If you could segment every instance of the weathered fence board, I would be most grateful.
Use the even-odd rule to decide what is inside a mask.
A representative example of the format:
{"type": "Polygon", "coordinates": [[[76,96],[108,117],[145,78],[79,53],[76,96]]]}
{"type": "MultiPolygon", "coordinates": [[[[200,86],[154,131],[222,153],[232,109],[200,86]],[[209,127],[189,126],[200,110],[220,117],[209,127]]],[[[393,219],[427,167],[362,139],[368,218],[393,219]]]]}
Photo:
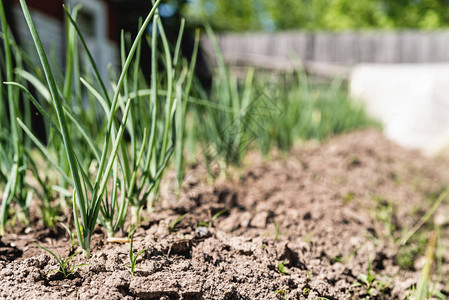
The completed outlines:
{"type": "MultiPolygon", "coordinates": [[[[274,34],[268,33],[224,34],[219,36],[219,42],[226,60],[229,64],[242,65],[253,65],[257,67],[281,69],[291,69],[295,60],[299,60],[306,63],[326,63],[350,66],[360,63],[420,63],[449,62],[449,31],[436,31],[432,32],[414,31],[398,31],[396,32],[351,32],[337,33],[319,32],[315,33],[295,32],[286,32],[274,34]]],[[[205,39],[203,44],[208,52],[213,53],[210,43],[205,39]]]]}

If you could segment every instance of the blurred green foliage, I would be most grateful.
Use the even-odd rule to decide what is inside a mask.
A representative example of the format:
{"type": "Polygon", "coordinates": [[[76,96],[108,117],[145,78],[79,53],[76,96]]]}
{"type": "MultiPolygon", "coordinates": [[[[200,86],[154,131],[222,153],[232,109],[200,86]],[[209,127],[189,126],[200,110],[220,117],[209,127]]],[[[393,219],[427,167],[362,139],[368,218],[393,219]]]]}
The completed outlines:
{"type": "Polygon", "coordinates": [[[189,20],[193,19],[198,23],[208,22],[213,26],[215,30],[222,31],[236,31],[259,30],[261,29],[261,23],[255,9],[257,0],[228,0],[224,1],[220,0],[195,0],[188,4],[186,14],[191,18],[186,18],[189,20]]]}
{"type": "Polygon", "coordinates": [[[262,0],[196,0],[191,2],[186,12],[198,22],[208,21],[216,30],[223,31],[267,30],[269,31],[295,29],[316,30],[333,30],[331,31],[366,29],[403,29],[407,28],[422,29],[433,29],[449,27],[449,0],[311,0],[284,0],[280,1],[262,0]]]}

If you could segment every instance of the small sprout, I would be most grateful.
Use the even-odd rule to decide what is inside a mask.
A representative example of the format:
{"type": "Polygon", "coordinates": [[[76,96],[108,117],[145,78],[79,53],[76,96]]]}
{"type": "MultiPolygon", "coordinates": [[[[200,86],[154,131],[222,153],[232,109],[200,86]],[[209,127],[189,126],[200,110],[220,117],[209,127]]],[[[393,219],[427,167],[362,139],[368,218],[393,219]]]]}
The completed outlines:
{"type": "Polygon", "coordinates": [[[285,300],[288,299],[288,291],[286,290],[280,289],[282,290],[276,290],[275,293],[276,298],[279,299],[285,300]]]}
{"type": "Polygon", "coordinates": [[[210,226],[209,222],[205,221],[199,221],[198,223],[198,227],[204,227],[209,228],[210,226]]]}
{"type": "Polygon", "coordinates": [[[69,227],[62,223],[60,223],[65,229],[67,232],[70,239],[71,249],[70,247],[69,255],[75,253],[75,245],[78,243],[75,240],[76,233],[71,231],[69,227]]]}
{"type": "Polygon", "coordinates": [[[359,274],[359,278],[361,282],[368,286],[370,286],[373,281],[374,281],[375,277],[375,275],[371,274],[359,274]]]}
{"type": "Polygon", "coordinates": [[[348,192],[343,198],[343,200],[344,204],[348,204],[354,199],[355,195],[353,192],[348,192]]]}
{"type": "Polygon", "coordinates": [[[169,226],[169,233],[171,233],[175,231],[176,230],[175,228],[178,223],[185,217],[190,213],[187,213],[183,215],[172,221],[169,226]]]}
{"type": "Polygon", "coordinates": [[[309,271],[307,271],[306,276],[307,281],[308,280],[312,278],[312,273],[309,271]]]}
{"type": "Polygon", "coordinates": [[[210,221],[211,221],[212,224],[218,217],[227,212],[227,209],[223,209],[213,215],[210,221]]]}
{"type": "Polygon", "coordinates": [[[363,284],[366,285],[367,288],[370,289],[373,282],[375,278],[375,276],[376,275],[372,274],[371,262],[368,254],[368,263],[367,274],[359,274],[359,281],[354,282],[353,286],[362,286],[363,284]]]}
{"type": "Polygon", "coordinates": [[[133,240],[134,232],[135,228],[133,228],[129,234],[130,244],[129,256],[130,262],[129,270],[132,276],[134,276],[136,264],[138,257],[147,249],[143,249],[136,255],[134,255],[133,250],[133,240]]]}
{"type": "Polygon", "coordinates": [[[374,296],[381,294],[382,294],[387,290],[389,289],[389,285],[390,285],[387,281],[383,281],[376,279],[376,275],[372,273],[371,262],[369,258],[368,256],[368,267],[366,275],[365,273],[359,274],[359,280],[353,283],[354,288],[355,287],[361,287],[365,288],[365,292],[367,295],[374,296]]]}
{"type": "Polygon", "coordinates": [[[288,274],[289,271],[287,267],[285,267],[285,266],[282,262],[278,262],[277,266],[277,270],[280,274],[284,275],[288,274]]]}
{"type": "Polygon", "coordinates": [[[375,279],[376,276],[372,274],[359,274],[359,281],[354,282],[353,285],[355,287],[364,287],[365,289],[365,293],[372,296],[379,295],[379,293],[383,293],[387,288],[388,290],[388,284],[385,282],[380,281],[375,279]]]}
{"type": "Polygon", "coordinates": [[[277,220],[277,221],[272,217],[270,217],[270,221],[273,223],[274,227],[274,240],[277,241],[279,239],[280,235],[280,221],[277,220]]]}
{"type": "Polygon", "coordinates": [[[210,219],[209,221],[200,221],[198,224],[199,227],[205,227],[209,228],[212,227],[214,221],[223,214],[227,212],[227,209],[223,209],[213,215],[210,219]]]}
{"type": "Polygon", "coordinates": [[[50,271],[49,273],[54,272],[58,272],[62,274],[63,274],[64,278],[68,278],[70,276],[74,275],[76,269],[77,269],[82,266],[87,265],[86,263],[77,265],[74,265],[71,269],[68,262],[75,256],[81,253],[82,252],[78,252],[71,255],[65,260],[59,255],[57,255],[53,252],[47,248],[44,247],[36,243],[33,243],[37,246],[46,251],[52,256],[53,256],[59,265],[59,269],[50,271]]]}
{"type": "Polygon", "coordinates": [[[279,240],[280,232],[280,223],[281,222],[277,221],[274,223],[275,229],[274,239],[277,240],[275,241],[279,240]]]}

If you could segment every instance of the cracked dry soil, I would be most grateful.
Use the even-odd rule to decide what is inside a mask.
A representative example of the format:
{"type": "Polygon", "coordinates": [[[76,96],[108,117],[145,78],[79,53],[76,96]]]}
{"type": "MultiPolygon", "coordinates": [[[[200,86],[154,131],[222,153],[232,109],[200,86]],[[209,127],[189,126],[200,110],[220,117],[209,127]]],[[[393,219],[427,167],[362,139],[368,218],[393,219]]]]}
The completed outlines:
{"type": "MultiPolygon", "coordinates": [[[[154,212],[146,215],[142,227],[138,228],[134,237],[134,252],[146,249],[137,261],[136,273],[133,277],[128,270],[129,244],[107,244],[105,234],[100,227],[94,237],[92,255],[86,266],[80,267],[68,280],[48,271],[57,269],[56,262],[31,242],[36,242],[66,256],[70,245],[63,228],[34,230],[26,234],[22,232],[10,233],[0,241],[0,299],[300,299],[406,299],[418,281],[423,263],[423,250],[411,253],[412,261],[406,268],[400,262],[402,249],[394,246],[404,229],[411,228],[428,210],[437,194],[448,184],[448,160],[424,158],[415,152],[403,149],[388,141],[378,131],[370,130],[352,133],[332,139],[321,146],[292,151],[286,158],[274,155],[268,163],[256,155],[248,156],[247,165],[237,178],[208,185],[203,167],[197,166],[189,171],[181,202],[172,203],[163,188],[162,198],[154,212]],[[360,280],[360,274],[376,274],[371,289],[360,280]],[[177,224],[175,232],[169,233],[168,224],[186,212],[190,213],[177,224]],[[227,210],[212,222],[210,217],[225,209],[227,210]]],[[[441,229],[441,245],[448,245],[448,203],[443,203],[434,215],[441,229]]],[[[449,278],[449,254],[442,255],[441,278],[449,278]]],[[[443,280],[435,285],[442,295],[448,295],[449,291],[443,280]]],[[[74,264],[85,263],[79,254],[72,260],[74,264]]]]}

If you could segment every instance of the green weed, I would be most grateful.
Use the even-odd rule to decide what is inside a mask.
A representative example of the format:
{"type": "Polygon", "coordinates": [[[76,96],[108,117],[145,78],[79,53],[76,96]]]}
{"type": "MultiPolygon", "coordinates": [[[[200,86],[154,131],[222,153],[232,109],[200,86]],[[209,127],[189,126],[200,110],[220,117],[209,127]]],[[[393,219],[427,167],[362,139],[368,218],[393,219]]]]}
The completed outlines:
{"type": "Polygon", "coordinates": [[[288,299],[288,291],[283,289],[279,290],[277,290],[275,291],[275,295],[277,299],[281,299],[285,300],[288,299]]]}
{"type": "Polygon", "coordinates": [[[129,255],[130,264],[129,266],[129,270],[132,276],[134,276],[135,270],[136,265],[138,257],[144,252],[147,250],[145,249],[143,249],[135,255],[133,251],[133,239],[135,227],[130,233],[129,238],[130,242],[129,255]]]}
{"type": "Polygon", "coordinates": [[[180,216],[176,219],[170,222],[169,226],[168,230],[169,228],[169,233],[173,233],[172,232],[176,231],[176,225],[180,223],[180,221],[186,217],[189,213],[185,213],[187,214],[184,214],[180,216]]]}
{"type": "Polygon", "coordinates": [[[222,209],[216,213],[207,221],[200,221],[198,225],[199,226],[203,226],[208,228],[213,226],[214,221],[219,217],[228,211],[227,209],[222,209]]]}
{"type": "Polygon", "coordinates": [[[64,260],[60,255],[57,255],[53,252],[47,248],[44,247],[36,243],[33,243],[37,246],[49,253],[57,262],[59,266],[59,269],[51,271],[49,272],[57,272],[61,273],[64,277],[65,278],[67,278],[75,274],[76,269],[77,269],[82,266],[87,265],[86,263],[82,264],[74,265],[70,268],[69,262],[73,257],[81,253],[82,252],[74,253],[64,260]]]}
{"type": "Polygon", "coordinates": [[[385,295],[388,291],[391,283],[387,280],[382,280],[378,279],[376,275],[373,272],[370,260],[368,256],[368,264],[367,273],[363,273],[359,274],[359,277],[357,281],[353,283],[353,287],[362,287],[364,290],[364,294],[368,296],[377,297],[381,295],[385,295]]]}
{"type": "Polygon", "coordinates": [[[288,268],[283,264],[285,263],[279,262],[278,261],[277,268],[277,272],[283,275],[287,275],[289,272],[288,268]]]}

